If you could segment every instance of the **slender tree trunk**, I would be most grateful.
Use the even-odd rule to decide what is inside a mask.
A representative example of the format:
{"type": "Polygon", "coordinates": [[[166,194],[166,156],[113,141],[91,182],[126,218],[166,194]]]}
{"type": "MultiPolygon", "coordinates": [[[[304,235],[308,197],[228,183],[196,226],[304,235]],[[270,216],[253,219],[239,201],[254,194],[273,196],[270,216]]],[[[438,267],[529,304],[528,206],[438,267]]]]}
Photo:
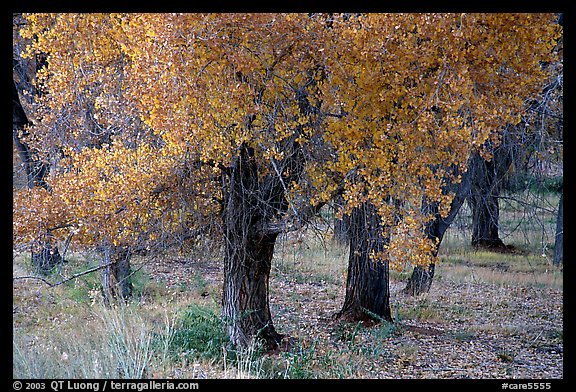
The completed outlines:
{"type": "Polygon", "coordinates": [[[347,244],[349,240],[349,232],[350,220],[349,216],[345,215],[341,219],[334,218],[334,240],[337,244],[342,245],[347,244]]]}
{"type": "Polygon", "coordinates": [[[263,234],[261,230],[264,218],[259,204],[259,192],[258,175],[252,149],[243,145],[229,175],[225,177],[223,218],[225,234],[224,280],[223,295],[223,317],[227,325],[228,334],[231,344],[238,347],[247,347],[256,339],[261,340],[267,349],[273,349],[277,347],[283,336],[275,331],[269,305],[269,279],[274,248],[277,234],[269,235],[263,234]]]}
{"type": "Polygon", "coordinates": [[[350,246],[348,272],[346,286],[346,294],[343,307],[335,317],[350,321],[378,321],[382,319],[392,321],[389,299],[390,295],[389,288],[389,269],[387,261],[373,260],[370,256],[372,252],[382,252],[388,240],[383,237],[380,219],[372,204],[366,204],[353,210],[350,219],[350,246]]]}
{"type": "Polygon", "coordinates": [[[558,266],[563,263],[563,191],[562,191],[559,203],[557,218],[555,239],[554,256],[553,261],[554,265],[558,266]]]}
{"type": "MultiPolygon", "coordinates": [[[[425,229],[427,238],[433,240],[437,241],[437,246],[433,251],[433,256],[437,256],[439,248],[445,233],[454,220],[467,197],[469,197],[472,184],[472,179],[475,173],[475,169],[474,165],[469,165],[467,171],[461,175],[461,182],[456,184],[451,184],[447,187],[446,192],[455,192],[448,215],[444,219],[439,213],[437,203],[424,203],[423,208],[434,214],[435,219],[429,223],[425,229]]],[[[413,272],[406,285],[403,292],[410,295],[418,295],[429,292],[435,272],[435,264],[431,264],[426,267],[419,266],[415,266],[413,272]]]]}

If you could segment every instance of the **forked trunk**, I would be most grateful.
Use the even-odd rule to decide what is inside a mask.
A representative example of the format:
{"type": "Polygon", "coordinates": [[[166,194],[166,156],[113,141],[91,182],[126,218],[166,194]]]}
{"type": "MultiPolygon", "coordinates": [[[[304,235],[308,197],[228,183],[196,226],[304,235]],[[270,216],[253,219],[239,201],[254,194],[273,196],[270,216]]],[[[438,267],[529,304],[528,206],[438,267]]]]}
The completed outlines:
{"type": "Polygon", "coordinates": [[[343,307],[336,317],[349,321],[378,321],[383,320],[392,321],[389,299],[389,269],[387,261],[376,260],[371,258],[371,252],[384,252],[387,239],[383,237],[380,219],[371,203],[354,209],[351,215],[349,230],[350,246],[348,272],[346,286],[346,294],[343,307]]]}

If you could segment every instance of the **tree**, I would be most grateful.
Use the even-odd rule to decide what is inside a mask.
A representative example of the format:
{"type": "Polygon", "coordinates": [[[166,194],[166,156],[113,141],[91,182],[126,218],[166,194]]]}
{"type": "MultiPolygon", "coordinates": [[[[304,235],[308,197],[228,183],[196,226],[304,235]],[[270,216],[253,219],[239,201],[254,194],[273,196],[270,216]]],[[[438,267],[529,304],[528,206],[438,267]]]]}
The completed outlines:
{"type": "MultiPolygon", "coordinates": [[[[141,200],[150,200],[151,196],[159,197],[158,192],[150,193],[148,187],[157,190],[163,188],[154,180],[142,187],[142,182],[151,179],[145,175],[147,168],[141,158],[149,156],[151,147],[147,144],[156,142],[132,108],[128,106],[131,102],[122,98],[125,87],[121,82],[125,61],[122,52],[118,50],[116,37],[105,15],[97,14],[76,15],[72,14],[52,15],[30,14],[21,22],[14,46],[19,48],[16,56],[21,63],[38,57],[44,60],[29,78],[30,82],[23,88],[34,93],[34,120],[27,125],[27,142],[43,162],[51,162],[54,173],[45,182],[55,194],[50,196],[37,192],[33,195],[17,191],[15,207],[16,228],[30,228],[29,223],[34,222],[45,228],[53,240],[70,238],[72,248],[98,250],[102,256],[104,292],[130,296],[130,258],[125,256],[145,249],[144,239],[153,236],[151,243],[159,244],[159,236],[144,221],[151,216],[143,212],[141,200]],[[114,230],[121,230],[133,223],[132,230],[144,230],[145,234],[137,236],[118,235],[114,230]],[[120,291],[108,286],[110,282],[121,282],[124,287],[120,291]],[[123,157],[129,171],[122,171],[117,164],[122,161],[119,156],[123,157]],[[35,208],[23,205],[31,200],[42,203],[35,208]],[[112,141],[115,134],[121,135],[120,143],[112,141]],[[36,215],[31,216],[30,211],[46,215],[43,219],[36,215]],[[126,189],[129,183],[140,183],[131,189],[126,189]],[[117,268],[117,260],[122,260],[123,268],[117,268]],[[137,194],[145,190],[149,192],[144,197],[137,194]],[[59,31],[60,37],[53,36],[52,31],[59,31]],[[115,181],[123,175],[124,180],[115,181]],[[125,218],[132,214],[132,220],[125,218]]],[[[26,231],[14,230],[15,242],[29,237],[15,239],[26,231]]]]}
{"type": "MultiPolygon", "coordinates": [[[[445,65],[450,64],[445,57],[451,45],[450,36],[429,37],[440,30],[427,31],[425,26],[436,16],[425,15],[417,23],[418,17],[397,18],[392,26],[401,32],[405,49],[412,52],[395,56],[393,61],[401,70],[386,62],[386,70],[390,70],[390,74],[382,73],[389,76],[381,82],[378,78],[380,74],[369,72],[374,68],[366,67],[368,75],[365,79],[371,81],[363,86],[363,94],[347,94],[351,97],[362,96],[362,103],[349,98],[358,108],[369,109],[362,112],[362,127],[355,124],[351,127],[356,132],[363,127],[373,130],[359,137],[350,132],[342,143],[348,143],[363,139],[370,149],[362,150],[371,152],[363,163],[355,143],[353,148],[347,149],[343,146],[336,150],[348,152],[342,160],[351,158],[362,163],[363,176],[368,177],[369,192],[361,189],[346,199],[360,203],[366,200],[362,193],[370,195],[369,199],[379,207],[390,206],[393,215],[380,212],[380,215],[389,217],[382,227],[394,228],[388,230],[390,243],[382,260],[388,259],[393,266],[397,266],[403,261],[410,260],[416,265],[414,274],[406,289],[410,292],[428,290],[434,270],[434,259],[444,232],[462,204],[467,193],[464,188],[470,188],[470,176],[466,181],[468,185],[457,185],[463,180],[460,175],[468,170],[465,163],[461,160],[450,166],[454,158],[451,154],[467,159],[477,147],[490,138],[493,143],[498,142],[500,129],[508,122],[515,123],[524,109],[520,101],[522,96],[516,86],[509,84],[510,80],[495,80],[487,85],[490,75],[499,77],[503,71],[508,72],[516,66],[524,67],[517,62],[514,66],[506,60],[506,55],[499,57],[504,46],[513,45],[520,41],[510,38],[516,34],[511,32],[504,33],[505,39],[494,46],[492,39],[475,35],[480,31],[504,29],[503,20],[480,21],[477,15],[462,15],[460,21],[452,25],[455,30],[451,30],[449,21],[442,31],[453,31],[456,36],[462,37],[460,33],[464,34],[466,43],[453,69],[445,65]],[[433,137],[429,140],[417,138],[422,135],[415,130],[412,134],[404,133],[384,132],[384,138],[403,144],[401,149],[396,149],[394,145],[387,148],[387,152],[395,152],[390,166],[384,165],[375,152],[383,147],[373,135],[381,136],[383,127],[378,123],[378,119],[387,119],[381,124],[393,129],[402,124],[402,120],[410,119],[417,129],[430,129],[433,137]],[[456,119],[464,121],[454,128],[453,140],[463,136],[457,132],[466,129],[461,124],[470,124],[473,130],[467,152],[465,143],[459,145],[465,149],[458,152],[446,150],[448,156],[442,155],[441,131],[456,119]],[[430,78],[431,85],[445,87],[447,83],[452,88],[453,82],[446,82],[444,78],[455,74],[463,77],[457,82],[472,87],[468,92],[464,89],[448,93],[445,99],[438,99],[438,95],[443,89],[429,90],[433,92],[430,107],[417,99],[430,96],[420,89],[426,86],[426,77],[430,78]],[[382,175],[373,169],[393,167],[403,173],[407,173],[406,167],[411,168],[406,162],[417,161],[419,170],[429,170],[428,175],[394,178],[394,170],[385,171],[388,181],[388,189],[381,193],[375,190],[382,182],[382,175]],[[480,119],[492,112],[513,110],[517,112],[507,119],[503,116],[492,117],[494,132],[480,136],[477,132],[488,123],[480,119]],[[405,86],[407,89],[391,100],[393,107],[387,107],[385,97],[382,91],[389,91],[394,86],[405,86]],[[418,230],[426,235],[429,241],[406,243],[406,238],[419,238],[418,230]],[[416,83],[410,78],[410,73],[416,70],[421,77],[416,83]],[[437,65],[433,62],[426,64],[425,60],[444,58],[442,65],[437,65]],[[463,192],[452,201],[455,186],[463,192]],[[441,57],[434,53],[434,48],[443,47],[441,57]],[[466,68],[461,74],[458,70],[453,74],[445,71],[458,69],[460,67],[466,68]],[[507,102],[500,101],[502,94],[507,95],[511,100],[507,102]],[[421,215],[412,208],[423,204],[421,215]],[[370,104],[371,91],[376,91],[373,102],[378,104],[370,104]],[[449,101],[454,105],[447,108],[441,104],[449,101]],[[430,114],[433,121],[427,123],[425,114],[430,114]],[[463,33],[462,28],[471,28],[473,32],[463,33]],[[426,47],[429,39],[437,46],[426,47]],[[402,251],[420,249],[417,254],[402,251]],[[425,259],[426,249],[429,250],[431,258],[425,259]],[[469,106],[468,97],[477,103],[469,106]],[[492,107],[498,102],[504,106],[498,108],[492,107]],[[402,104],[406,98],[411,99],[410,103],[402,104]],[[411,157],[412,153],[420,154],[420,157],[411,157]],[[427,163],[422,155],[431,158],[427,163]],[[418,42],[413,46],[405,42],[418,42]],[[496,90],[485,89],[489,85],[496,90]],[[492,67],[493,73],[485,72],[492,67]],[[486,104],[492,108],[486,111],[486,104]],[[432,177],[436,182],[431,186],[432,177]],[[442,157],[440,162],[433,160],[442,157]],[[382,197],[373,197],[379,193],[382,197]],[[411,207],[407,213],[405,207],[411,207]],[[465,97],[464,101],[455,102],[465,97]],[[424,194],[421,189],[427,188],[424,194]],[[484,59],[488,63],[481,64],[484,59]],[[369,178],[365,173],[372,174],[369,178]]],[[[380,47],[371,43],[370,39],[377,40],[386,37],[386,43],[394,41],[394,33],[382,32],[371,35],[361,34],[374,27],[367,23],[360,32],[356,31],[348,41],[358,49],[360,55],[378,57],[368,48],[380,47]]],[[[361,71],[350,72],[356,78],[351,86],[360,87],[361,71]]],[[[437,29],[447,20],[435,20],[431,24],[437,29]]],[[[527,89],[525,97],[533,94],[533,90],[527,89]]],[[[347,102],[342,93],[340,102],[347,102]]],[[[513,21],[517,16],[506,15],[513,21]]],[[[382,292],[386,292],[386,286],[382,285],[382,292]]],[[[538,70],[534,69],[523,76],[535,71],[538,75],[538,70]]],[[[365,308],[372,306],[367,302],[365,308]]],[[[348,167],[359,167],[352,164],[348,167]]],[[[334,56],[341,58],[346,56],[334,56]]],[[[352,61],[348,64],[356,64],[352,61]]]]}
{"type": "MultiPolygon", "coordinates": [[[[563,261],[563,185],[561,188],[561,195],[559,203],[557,221],[556,233],[555,237],[554,256],[554,264],[557,265],[561,264],[563,261]]],[[[560,14],[558,18],[558,23],[563,27],[563,14],[560,14]]],[[[562,134],[560,131],[559,139],[562,140],[562,134]]],[[[564,47],[561,45],[562,41],[560,41],[560,48],[564,47]]],[[[561,102],[564,100],[560,97],[559,101],[561,102]]],[[[560,120],[562,120],[562,116],[560,116],[560,120]]],[[[546,108],[546,106],[543,107],[546,108]]]]}
{"type": "MultiPolygon", "coordinates": [[[[13,141],[25,171],[28,189],[37,186],[50,190],[45,178],[49,171],[49,165],[38,158],[36,153],[29,147],[25,140],[29,133],[28,128],[32,126],[20,97],[27,95],[30,105],[34,105],[34,98],[37,94],[32,83],[30,74],[39,66],[36,61],[25,62],[20,57],[20,46],[16,40],[13,50],[13,86],[12,92],[13,122],[13,141]]],[[[40,274],[46,274],[63,261],[57,247],[54,246],[51,232],[47,231],[32,245],[31,254],[32,263],[40,274]]],[[[23,24],[21,14],[13,14],[13,33],[17,34],[19,24],[23,24]]]]}
{"type": "MultiPolygon", "coordinates": [[[[431,253],[436,243],[423,235],[423,229],[433,216],[422,208],[422,200],[436,204],[442,217],[448,214],[453,195],[443,193],[446,184],[461,181],[457,174],[463,169],[473,146],[482,144],[504,125],[517,120],[524,96],[537,92],[543,73],[537,61],[548,58],[548,42],[558,34],[548,15],[474,14],[379,14],[357,15],[251,14],[69,14],[28,16],[32,31],[39,36],[32,49],[51,54],[41,79],[47,93],[35,135],[52,148],[68,144],[66,170],[53,176],[53,198],[62,200],[77,231],[76,242],[85,246],[155,245],[154,236],[165,236],[183,229],[194,231],[217,219],[224,250],[223,314],[232,345],[247,346],[257,337],[273,349],[282,337],[275,329],[269,307],[268,286],[275,241],[280,232],[299,229],[324,205],[341,194],[346,202],[338,214],[352,214],[357,222],[373,222],[351,242],[369,247],[356,262],[361,266],[382,259],[376,281],[384,282],[386,265],[396,268],[407,262],[425,266],[434,261],[431,253]],[[93,146],[82,134],[93,125],[85,121],[87,114],[110,131],[110,142],[93,146]],[[60,138],[51,137],[49,123],[68,124],[77,117],[76,126],[60,138]],[[65,113],[68,106],[75,103],[79,91],[84,113],[65,113]],[[146,129],[145,136],[137,139],[138,129],[146,129]],[[89,196],[88,188],[99,195],[96,199],[89,196]]],[[[372,279],[368,273],[351,281],[350,290],[363,286],[360,279],[372,279]]]]}
{"type": "Polygon", "coordinates": [[[372,204],[367,203],[359,207],[354,208],[350,216],[349,237],[350,248],[346,286],[346,294],[343,306],[336,316],[345,320],[357,321],[380,320],[392,321],[389,293],[389,266],[387,260],[373,258],[374,253],[384,253],[388,240],[383,235],[384,230],[381,226],[380,218],[372,204]]]}
{"type": "Polygon", "coordinates": [[[498,201],[501,190],[504,177],[507,172],[512,161],[512,153],[504,146],[500,145],[493,150],[491,159],[486,160],[480,155],[476,155],[472,165],[475,165],[475,175],[472,182],[472,190],[468,199],[472,212],[472,245],[479,248],[498,249],[507,249],[499,235],[499,214],[500,210],[498,201]]]}
{"type": "MultiPolygon", "coordinates": [[[[453,183],[444,190],[445,193],[453,193],[454,197],[451,203],[450,210],[446,216],[441,216],[437,203],[423,203],[423,209],[434,215],[433,218],[425,227],[424,232],[427,238],[434,241],[436,245],[432,250],[433,257],[437,257],[439,249],[445,233],[456,217],[469,194],[471,189],[472,181],[475,175],[475,165],[468,165],[468,167],[461,175],[461,181],[457,183],[453,183]]],[[[429,292],[435,272],[435,263],[431,263],[426,266],[416,265],[410,278],[403,292],[410,295],[418,295],[429,292]]],[[[478,153],[473,153],[470,160],[476,159],[478,153]]]]}
{"type": "MultiPolygon", "coordinates": [[[[495,140],[489,140],[477,151],[473,152],[461,183],[452,185],[451,192],[456,192],[448,218],[444,219],[437,214],[436,219],[426,226],[425,230],[431,238],[437,238],[439,248],[444,233],[455,217],[466,198],[472,207],[472,245],[478,247],[486,247],[492,250],[508,251],[511,247],[504,245],[499,235],[499,202],[502,190],[516,191],[525,189],[524,179],[534,174],[528,166],[534,156],[540,156],[539,160],[546,160],[550,163],[558,161],[558,130],[562,129],[561,101],[562,62],[561,57],[552,63],[543,62],[540,65],[551,70],[547,84],[534,100],[528,99],[522,114],[520,122],[516,125],[508,124],[495,140]],[[556,97],[560,91],[560,98],[556,97]]],[[[426,268],[416,266],[404,290],[406,294],[416,295],[429,291],[434,274],[435,264],[431,264],[426,268]]],[[[530,210],[542,208],[526,198],[522,203],[530,210]]],[[[562,37],[552,50],[557,54],[562,52],[562,37]]],[[[561,223],[561,209],[559,209],[559,220],[561,223]]],[[[533,217],[533,213],[527,215],[533,217]]]]}

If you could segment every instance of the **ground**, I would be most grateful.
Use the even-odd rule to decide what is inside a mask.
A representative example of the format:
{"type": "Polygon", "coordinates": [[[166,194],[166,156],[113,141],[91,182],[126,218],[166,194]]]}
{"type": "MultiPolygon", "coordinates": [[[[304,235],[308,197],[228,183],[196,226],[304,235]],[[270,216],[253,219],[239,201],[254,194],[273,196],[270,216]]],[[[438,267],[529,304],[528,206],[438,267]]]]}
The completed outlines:
{"type": "MultiPolygon", "coordinates": [[[[394,323],[367,325],[341,323],[333,317],[342,305],[345,293],[346,249],[330,243],[318,247],[316,243],[285,240],[277,249],[270,281],[271,312],[277,331],[286,335],[285,344],[280,350],[270,353],[250,353],[231,361],[223,349],[210,356],[189,356],[182,360],[169,359],[152,351],[143,376],[161,378],[436,378],[563,379],[563,293],[561,269],[550,266],[548,261],[521,254],[501,255],[489,252],[459,251],[444,255],[429,293],[413,298],[402,293],[409,270],[391,273],[391,304],[394,323]]],[[[72,356],[82,357],[82,351],[57,336],[67,329],[86,329],[77,336],[91,347],[87,335],[94,334],[93,341],[100,340],[109,321],[102,324],[96,292],[89,292],[92,301],[82,299],[81,285],[50,288],[40,281],[15,280],[13,302],[15,356],[21,364],[13,372],[31,368],[41,373],[47,365],[31,355],[48,349],[60,364],[50,372],[62,374],[61,366],[72,366],[72,356]],[[44,339],[51,343],[42,348],[44,339]]],[[[140,273],[145,279],[136,303],[131,305],[134,336],[154,328],[162,330],[174,325],[162,320],[173,319],[193,303],[218,312],[221,299],[222,269],[217,259],[202,259],[185,256],[134,259],[134,265],[142,267],[140,273]]],[[[105,376],[115,372],[102,368],[82,370],[88,375],[105,376]]],[[[24,274],[22,262],[16,257],[13,270],[15,276],[24,274]]],[[[63,375],[76,374],[71,367],[63,375]]]]}

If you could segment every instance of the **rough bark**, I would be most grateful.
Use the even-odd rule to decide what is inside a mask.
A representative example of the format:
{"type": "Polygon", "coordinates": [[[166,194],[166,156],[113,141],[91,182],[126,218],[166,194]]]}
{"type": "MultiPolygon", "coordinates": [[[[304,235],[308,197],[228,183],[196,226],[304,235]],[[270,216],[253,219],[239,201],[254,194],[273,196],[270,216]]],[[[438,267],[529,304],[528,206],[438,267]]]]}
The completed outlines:
{"type": "Polygon", "coordinates": [[[485,248],[493,250],[507,250],[506,246],[499,236],[499,198],[505,176],[512,161],[514,144],[504,143],[497,148],[493,150],[493,158],[488,161],[484,160],[479,154],[476,153],[472,164],[475,168],[475,174],[473,178],[471,193],[468,199],[472,212],[472,238],[471,242],[472,246],[479,248],[485,248]]]}
{"type": "Polygon", "coordinates": [[[275,331],[269,305],[269,279],[274,248],[277,234],[266,234],[262,228],[266,220],[265,206],[260,205],[260,191],[257,168],[251,148],[243,146],[229,174],[224,181],[224,193],[223,220],[225,235],[224,277],[223,300],[223,317],[227,325],[228,336],[232,345],[238,347],[247,347],[256,339],[261,340],[269,350],[277,347],[283,336],[275,331]]]}
{"type": "Polygon", "coordinates": [[[554,265],[558,266],[563,263],[563,191],[562,191],[559,203],[556,226],[555,241],[554,254],[553,261],[554,265]]]}
{"type": "Polygon", "coordinates": [[[128,301],[132,296],[133,286],[131,280],[132,273],[130,263],[130,252],[125,249],[118,249],[107,245],[104,249],[103,262],[106,266],[102,271],[102,290],[104,301],[107,305],[115,301],[119,300],[128,301]]]}
{"type": "Polygon", "coordinates": [[[388,239],[383,237],[380,220],[373,205],[366,204],[353,210],[350,219],[350,248],[345,300],[341,310],[335,317],[349,321],[378,321],[383,320],[392,321],[390,306],[389,277],[388,261],[375,260],[370,257],[371,252],[383,252],[388,239]]]}

